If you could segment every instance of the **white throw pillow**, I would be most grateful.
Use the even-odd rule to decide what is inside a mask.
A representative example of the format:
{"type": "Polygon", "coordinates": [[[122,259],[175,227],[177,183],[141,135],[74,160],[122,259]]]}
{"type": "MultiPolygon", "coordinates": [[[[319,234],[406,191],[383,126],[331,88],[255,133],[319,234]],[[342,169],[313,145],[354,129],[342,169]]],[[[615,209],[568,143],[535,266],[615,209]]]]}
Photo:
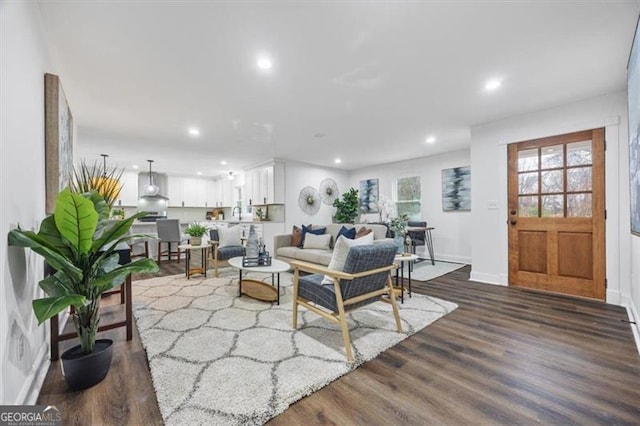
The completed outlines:
{"type": "Polygon", "coordinates": [[[316,249],[329,250],[331,238],[331,234],[314,235],[310,233],[306,233],[303,245],[303,249],[316,249]]]}
{"type": "Polygon", "coordinates": [[[218,228],[219,242],[219,247],[237,246],[241,246],[240,231],[239,226],[232,226],[234,227],[224,228],[222,227],[218,228]]]}
{"type": "MultiPolygon", "coordinates": [[[[373,232],[357,239],[350,239],[340,236],[335,243],[332,258],[327,268],[338,271],[343,271],[350,248],[357,246],[373,244],[374,240],[373,232]]],[[[326,274],[321,284],[332,284],[334,279],[326,274]]]]}

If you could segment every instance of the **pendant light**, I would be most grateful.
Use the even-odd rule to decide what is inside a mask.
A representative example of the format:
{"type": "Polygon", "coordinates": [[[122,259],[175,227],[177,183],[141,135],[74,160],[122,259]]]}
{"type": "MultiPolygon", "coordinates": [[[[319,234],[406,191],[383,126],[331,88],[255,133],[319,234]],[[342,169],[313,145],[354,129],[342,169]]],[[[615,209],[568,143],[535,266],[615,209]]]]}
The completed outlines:
{"type": "Polygon", "coordinates": [[[228,174],[228,180],[234,180],[235,176],[234,177],[233,171],[229,171],[228,174]]]}
{"type": "Polygon", "coordinates": [[[145,188],[145,195],[156,196],[159,190],[159,187],[153,183],[152,172],[152,164],[155,160],[147,160],[149,164],[149,183],[145,188]]]}

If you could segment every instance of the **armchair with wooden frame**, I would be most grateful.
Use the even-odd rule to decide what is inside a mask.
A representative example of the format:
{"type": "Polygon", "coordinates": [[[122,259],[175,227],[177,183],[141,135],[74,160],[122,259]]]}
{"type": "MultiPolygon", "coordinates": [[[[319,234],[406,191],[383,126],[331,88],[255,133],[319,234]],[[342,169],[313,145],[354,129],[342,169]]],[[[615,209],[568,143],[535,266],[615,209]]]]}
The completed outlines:
{"type": "Polygon", "coordinates": [[[219,277],[219,268],[221,267],[228,266],[228,260],[235,257],[244,255],[244,249],[243,245],[219,247],[219,234],[217,229],[210,229],[210,235],[211,253],[214,269],[214,276],[219,277]]]}
{"type": "Polygon", "coordinates": [[[346,311],[380,300],[382,297],[391,304],[398,332],[402,332],[402,328],[390,271],[395,270],[394,259],[397,246],[387,243],[367,245],[351,247],[348,253],[343,271],[333,270],[320,265],[296,260],[289,262],[294,269],[293,288],[293,329],[297,328],[298,306],[302,306],[330,321],[340,324],[348,362],[354,360],[348,328],[345,315],[346,311]],[[325,275],[331,277],[333,281],[331,284],[322,284],[325,275]],[[307,272],[312,274],[301,276],[300,272],[307,272]]]}

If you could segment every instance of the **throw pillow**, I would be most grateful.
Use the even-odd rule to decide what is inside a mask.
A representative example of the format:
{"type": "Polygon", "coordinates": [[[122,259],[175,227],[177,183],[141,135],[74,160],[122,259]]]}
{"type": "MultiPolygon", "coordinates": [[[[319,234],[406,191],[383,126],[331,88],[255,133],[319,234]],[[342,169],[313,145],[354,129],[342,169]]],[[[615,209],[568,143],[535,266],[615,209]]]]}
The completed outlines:
{"type": "Polygon", "coordinates": [[[356,228],[347,228],[344,226],[342,226],[338,233],[336,240],[342,235],[349,239],[355,239],[356,237],[356,228]]]}
{"type": "Polygon", "coordinates": [[[311,233],[308,233],[305,238],[303,248],[306,249],[314,249],[329,250],[330,247],[331,235],[329,234],[316,235],[311,233]]]}
{"type": "Polygon", "coordinates": [[[227,228],[218,228],[219,240],[219,248],[231,246],[241,246],[240,231],[240,226],[234,226],[227,228]]]}
{"type": "Polygon", "coordinates": [[[362,227],[358,229],[355,236],[355,239],[359,239],[367,235],[371,234],[373,238],[372,229],[364,227],[362,227]]]}
{"type": "MultiPolygon", "coordinates": [[[[295,247],[298,247],[302,245],[302,229],[294,225],[292,231],[291,245],[295,247]]],[[[309,227],[311,226],[310,224],[309,227]]]]}
{"type": "Polygon", "coordinates": [[[306,234],[309,233],[316,235],[320,235],[324,234],[326,229],[325,227],[321,228],[315,228],[317,229],[312,228],[312,225],[309,225],[308,227],[303,224],[302,227],[302,239],[301,243],[298,247],[303,247],[306,234]]]}
{"type": "MultiPolygon", "coordinates": [[[[356,246],[372,244],[373,242],[373,234],[371,233],[361,238],[352,240],[341,236],[337,239],[330,263],[327,268],[338,271],[343,271],[350,248],[356,246]]],[[[332,284],[334,279],[326,274],[321,284],[332,284]]]]}

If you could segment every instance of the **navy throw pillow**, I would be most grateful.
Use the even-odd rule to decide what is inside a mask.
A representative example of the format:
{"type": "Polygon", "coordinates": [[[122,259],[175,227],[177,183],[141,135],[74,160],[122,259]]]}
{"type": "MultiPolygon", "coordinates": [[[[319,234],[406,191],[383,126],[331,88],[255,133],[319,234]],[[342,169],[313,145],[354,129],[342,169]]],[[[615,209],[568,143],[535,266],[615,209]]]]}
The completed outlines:
{"type": "Polygon", "coordinates": [[[300,245],[297,247],[303,247],[306,233],[310,233],[316,235],[322,235],[324,234],[326,229],[325,227],[312,229],[312,227],[308,227],[303,224],[302,227],[302,236],[300,245]]]}
{"type": "Polygon", "coordinates": [[[349,229],[344,226],[342,226],[337,235],[336,240],[342,235],[346,238],[351,239],[355,239],[356,233],[356,228],[354,227],[349,229]]]}

